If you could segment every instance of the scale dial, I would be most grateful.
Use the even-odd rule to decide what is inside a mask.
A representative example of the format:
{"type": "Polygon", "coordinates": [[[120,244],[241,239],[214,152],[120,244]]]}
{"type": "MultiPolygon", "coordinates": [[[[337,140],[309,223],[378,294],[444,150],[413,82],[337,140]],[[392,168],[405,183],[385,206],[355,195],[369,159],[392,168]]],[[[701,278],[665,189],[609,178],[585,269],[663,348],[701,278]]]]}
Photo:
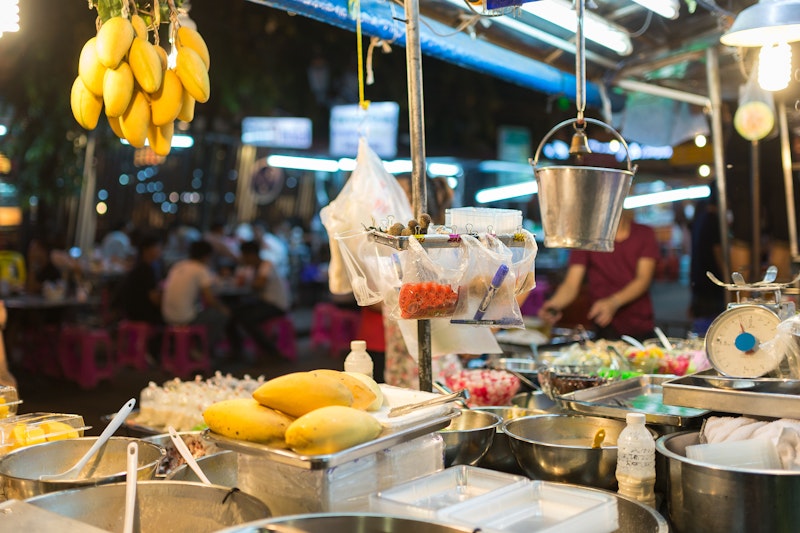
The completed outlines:
{"type": "Polygon", "coordinates": [[[773,354],[759,348],[760,344],[774,338],[781,320],[775,312],[764,306],[752,304],[746,304],[732,307],[721,314],[710,325],[705,338],[705,348],[710,362],[719,373],[731,377],[753,378],[760,377],[777,368],[780,363],[780,358],[775,358],[773,354]]]}

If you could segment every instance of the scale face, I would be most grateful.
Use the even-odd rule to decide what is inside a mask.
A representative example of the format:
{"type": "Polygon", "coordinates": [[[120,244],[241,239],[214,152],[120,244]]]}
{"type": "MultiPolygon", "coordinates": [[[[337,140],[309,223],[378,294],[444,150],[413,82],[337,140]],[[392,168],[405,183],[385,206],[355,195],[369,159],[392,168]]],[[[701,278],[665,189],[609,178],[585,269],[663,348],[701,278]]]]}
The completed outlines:
{"type": "Polygon", "coordinates": [[[770,307],[756,304],[739,304],[731,307],[718,316],[709,327],[705,340],[705,347],[710,362],[719,373],[731,377],[753,378],[760,377],[776,369],[780,363],[773,354],[759,348],[760,344],[774,338],[781,320],[780,316],[770,307]]]}

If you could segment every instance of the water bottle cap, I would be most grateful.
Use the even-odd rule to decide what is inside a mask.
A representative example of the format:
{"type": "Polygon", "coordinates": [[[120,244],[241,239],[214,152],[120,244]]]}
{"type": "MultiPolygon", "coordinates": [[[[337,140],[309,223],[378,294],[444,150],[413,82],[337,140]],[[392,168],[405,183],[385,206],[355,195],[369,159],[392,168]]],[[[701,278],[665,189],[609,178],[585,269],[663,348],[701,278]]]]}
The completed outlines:
{"type": "Polygon", "coordinates": [[[645,414],[641,413],[634,413],[630,412],[626,414],[626,423],[630,425],[644,425],[646,420],[645,414]]]}
{"type": "Polygon", "coordinates": [[[365,351],[366,349],[366,341],[362,340],[353,340],[350,344],[351,351],[365,351]]]}

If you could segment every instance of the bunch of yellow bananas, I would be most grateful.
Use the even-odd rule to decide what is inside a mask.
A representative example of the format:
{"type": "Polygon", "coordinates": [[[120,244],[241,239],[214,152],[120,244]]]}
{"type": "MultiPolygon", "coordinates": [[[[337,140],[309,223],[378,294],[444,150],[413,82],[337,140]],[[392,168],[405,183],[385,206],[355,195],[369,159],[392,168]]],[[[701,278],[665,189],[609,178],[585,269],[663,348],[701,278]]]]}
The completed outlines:
{"type": "Polygon", "coordinates": [[[113,131],[118,137],[126,139],[133,147],[142,148],[148,140],[151,148],[158,155],[165,156],[169,153],[176,119],[187,122],[193,120],[195,101],[206,102],[211,94],[208,72],[210,61],[208,49],[201,35],[194,29],[180,26],[175,34],[176,66],[169,69],[166,49],[149,42],[148,27],[142,16],[135,14],[129,19],[122,16],[112,17],[102,24],[96,36],[86,42],[80,54],[78,73],[71,90],[71,108],[76,121],[87,130],[95,129],[103,108],[113,131]]]}

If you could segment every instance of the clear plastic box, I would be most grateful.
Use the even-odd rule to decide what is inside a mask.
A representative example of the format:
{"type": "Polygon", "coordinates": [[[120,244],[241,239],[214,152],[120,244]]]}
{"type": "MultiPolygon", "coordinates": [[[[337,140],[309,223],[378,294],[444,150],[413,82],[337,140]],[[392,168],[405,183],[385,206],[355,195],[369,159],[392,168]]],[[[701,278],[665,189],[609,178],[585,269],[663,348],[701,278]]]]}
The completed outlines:
{"type": "Polygon", "coordinates": [[[372,511],[426,518],[435,518],[440,511],[460,503],[470,505],[476,498],[489,494],[503,494],[507,491],[528,483],[528,478],[472,466],[460,465],[451,467],[437,473],[372,495],[370,503],[372,511]]]}
{"type": "Polygon", "coordinates": [[[18,396],[17,388],[10,386],[0,386],[0,419],[16,415],[19,406],[22,402],[18,396]]]}
{"type": "Polygon", "coordinates": [[[82,437],[85,430],[90,428],[84,424],[83,416],[71,414],[43,413],[32,413],[10,417],[0,420],[0,456],[13,450],[27,446],[57,440],[82,437]]]}
{"type": "Polygon", "coordinates": [[[445,226],[455,226],[456,232],[475,232],[479,233],[488,232],[498,234],[507,234],[514,233],[522,227],[522,214],[521,210],[468,207],[446,209],[445,214],[445,226]]]}
{"type": "Polygon", "coordinates": [[[567,486],[541,481],[531,481],[500,493],[494,492],[479,498],[442,509],[435,516],[442,520],[478,528],[487,533],[582,533],[588,531],[595,533],[610,533],[618,529],[619,523],[616,494],[567,486]]]}

